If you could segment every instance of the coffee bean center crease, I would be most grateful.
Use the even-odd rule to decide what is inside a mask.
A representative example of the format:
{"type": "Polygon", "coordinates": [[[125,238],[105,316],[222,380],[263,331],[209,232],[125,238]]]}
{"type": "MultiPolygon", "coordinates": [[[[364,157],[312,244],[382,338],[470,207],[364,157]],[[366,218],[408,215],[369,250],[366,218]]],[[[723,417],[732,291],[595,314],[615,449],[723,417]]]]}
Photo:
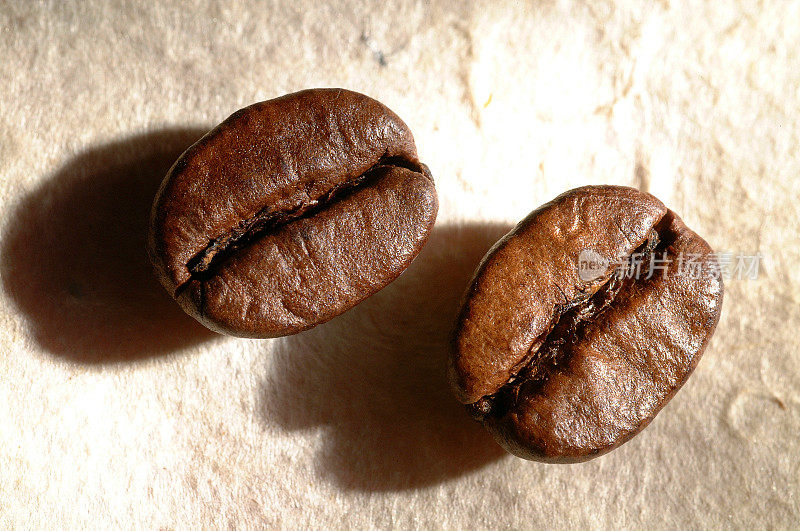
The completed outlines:
{"type": "MultiPolygon", "coordinates": [[[[587,292],[556,307],[554,317],[549,327],[530,347],[527,355],[520,362],[505,385],[496,393],[482,398],[476,402],[466,405],[471,416],[480,422],[490,416],[499,418],[515,407],[520,389],[523,385],[538,387],[545,383],[552,371],[567,361],[572,346],[580,341],[583,329],[590,323],[598,320],[611,305],[621,291],[633,289],[637,281],[646,281],[652,256],[665,251],[671,242],[660,236],[658,229],[650,229],[645,242],[611,268],[597,291],[592,294],[587,292]]],[[[664,217],[656,226],[668,226],[669,220],[664,217]]]]}
{"type": "Polygon", "coordinates": [[[217,269],[238,250],[248,246],[260,238],[295,220],[312,216],[351,195],[358,189],[371,183],[387,175],[387,170],[394,168],[404,168],[431,178],[428,170],[424,165],[401,156],[387,156],[383,155],[375,164],[362,174],[332,187],[315,199],[307,191],[304,195],[309,199],[290,208],[277,209],[272,205],[266,205],[253,217],[243,220],[218,237],[210,241],[208,245],[188,261],[187,265],[190,275],[187,281],[176,287],[176,297],[194,280],[202,281],[212,277],[217,269]]]}

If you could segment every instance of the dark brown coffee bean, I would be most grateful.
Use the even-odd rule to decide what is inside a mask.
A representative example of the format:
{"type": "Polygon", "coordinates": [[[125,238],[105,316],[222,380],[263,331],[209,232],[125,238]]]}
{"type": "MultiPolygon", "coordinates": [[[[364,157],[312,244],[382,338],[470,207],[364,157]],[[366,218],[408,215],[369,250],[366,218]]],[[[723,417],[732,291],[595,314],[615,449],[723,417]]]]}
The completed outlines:
{"type": "Polygon", "coordinates": [[[456,395],[508,451],[523,458],[553,462],[578,462],[598,456],[624,443],[645,427],[684,383],[695,367],[718,322],[724,292],[715,257],[709,245],[652,195],[619,186],[589,186],[569,191],[537,209],[494,246],[481,263],[470,286],[457,323],[449,375],[456,395]]]}
{"type": "Polygon", "coordinates": [[[364,95],[340,89],[317,89],[298,92],[242,109],[217,126],[183,154],[168,173],[156,197],[151,218],[149,253],[161,282],[188,313],[213,330],[232,335],[251,337],[275,337],[302,331],[342,313],[394,280],[421,250],[434,223],[438,206],[433,180],[426,166],[419,161],[411,132],[398,116],[380,103],[364,95]]]}

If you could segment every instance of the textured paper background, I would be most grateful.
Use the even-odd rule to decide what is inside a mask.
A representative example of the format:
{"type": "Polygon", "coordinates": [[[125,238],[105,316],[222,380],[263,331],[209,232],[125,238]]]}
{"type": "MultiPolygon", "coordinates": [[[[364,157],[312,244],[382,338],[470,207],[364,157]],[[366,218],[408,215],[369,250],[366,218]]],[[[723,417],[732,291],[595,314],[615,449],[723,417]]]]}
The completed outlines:
{"type": "Polygon", "coordinates": [[[787,1],[651,2],[279,2],[211,7],[198,2],[10,1],[0,4],[0,192],[2,288],[0,326],[0,527],[183,528],[206,526],[431,527],[792,527],[800,516],[800,376],[798,346],[800,113],[800,3],[787,1]],[[695,375],[645,432],[615,452],[587,464],[552,467],[505,456],[450,398],[442,373],[445,340],[460,293],[475,263],[496,238],[533,208],[569,188],[590,183],[629,184],[656,194],[719,251],[764,255],[758,280],[729,280],[720,325],[695,375]],[[244,105],[310,86],[339,86],[362,91],[386,103],[409,124],[437,181],[442,207],[428,247],[400,280],[353,311],[302,335],[258,342],[215,336],[184,316],[152,280],[143,256],[144,224],[155,187],[172,160],[205,130],[244,105]]]}

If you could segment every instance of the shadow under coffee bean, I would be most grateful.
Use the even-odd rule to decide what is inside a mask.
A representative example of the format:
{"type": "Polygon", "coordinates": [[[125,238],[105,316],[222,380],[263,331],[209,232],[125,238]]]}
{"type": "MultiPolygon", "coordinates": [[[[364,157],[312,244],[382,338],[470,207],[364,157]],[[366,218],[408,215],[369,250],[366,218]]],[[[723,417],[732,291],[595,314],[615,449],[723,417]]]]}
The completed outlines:
{"type": "Polygon", "coordinates": [[[643,429],[686,381],[698,362],[719,320],[724,287],[710,246],[652,195],[620,186],[589,186],[569,191],[534,211],[494,247],[481,263],[470,286],[457,325],[449,370],[452,387],[472,416],[480,421],[510,453],[529,459],[556,462],[583,461],[612,450],[643,429]],[[581,270],[580,257],[592,256],[607,266],[588,276],[581,270]],[[691,260],[692,269],[680,269],[691,260]]]}
{"type": "Polygon", "coordinates": [[[146,237],[150,205],[163,177],[179,155],[202,135],[205,130],[176,128],[150,132],[88,149],[67,162],[23,199],[14,209],[4,230],[1,256],[3,288],[28,321],[35,341],[51,353],[81,363],[121,362],[167,353],[211,339],[216,336],[185,314],[164,291],[152,274],[146,251],[146,237]]]}
{"type": "Polygon", "coordinates": [[[481,426],[471,420],[450,393],[446,377],[448,342],[462,293],[479,259],[499,237],[511,229],[508,224],[477,223],[437,224],[421,254],[397,280],[351,310],[308,331],[277,340],[267,362],[269,369],[260,391],[263,422],[271,427],[277,425],[291,433],[308,435],[319,430],[320,437],[310,437],[316,453],[315,468],[319,476],[342,487],[362,491],[394,491],[429,486],[474,471],[508,455],[481,426]]]}

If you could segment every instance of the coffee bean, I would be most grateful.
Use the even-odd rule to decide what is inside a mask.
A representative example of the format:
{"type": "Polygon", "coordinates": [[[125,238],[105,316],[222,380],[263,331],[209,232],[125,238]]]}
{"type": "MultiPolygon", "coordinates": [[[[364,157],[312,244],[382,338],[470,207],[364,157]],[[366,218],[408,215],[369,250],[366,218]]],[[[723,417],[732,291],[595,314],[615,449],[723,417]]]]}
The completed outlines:
{"type": "Polygon", "coordinates": [[[624,443],[645,427],[678,390],[693,371],[718,322],[724,289],[711,247],[652,195],[627,187],[589,186],[569,191],[534,211],[493,247],[480,264],[468,290],[456,326],[449,368],[450,381],[458,398],[509,452],[524,458],[549,462],[577,462],[596,457],[624,443]]]}
{"type": "Polygon", "coordinates": [[[395,279],[421,250],[435,221],[438,203],[429,169],[419,161],[411,132],[401,119],[382,104],[362,94],[339,89],[313,89],[252,105],[235,113],[189,148],[170,169],[155,199],[151,217],[149,252],[159,279],[185,311],[213,330],[236,336],[273,337],[300,332],[344,312],[395,279]]]}

